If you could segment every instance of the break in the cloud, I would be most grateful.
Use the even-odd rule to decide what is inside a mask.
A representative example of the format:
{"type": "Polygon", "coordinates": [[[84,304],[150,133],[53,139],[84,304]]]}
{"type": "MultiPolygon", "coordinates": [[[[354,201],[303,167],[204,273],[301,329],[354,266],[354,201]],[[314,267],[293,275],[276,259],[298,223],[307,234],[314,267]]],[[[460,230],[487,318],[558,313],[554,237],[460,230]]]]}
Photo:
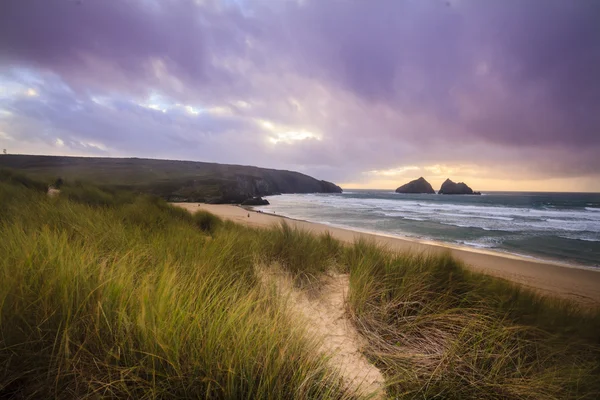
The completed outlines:
{"type": "Polygon", "coordinates": [[[11,152],[158,157],[248,164],[297,170],[352,186],[392,187],[423,174],[436,186],[447,177],[469,180],[477,189],[600,190],[600,3],[593,0],[510,0],[499,2],[468,0],[398,0],[362,1],[288,0],[3,0],[0,4],[0,145],[11,152]]]}

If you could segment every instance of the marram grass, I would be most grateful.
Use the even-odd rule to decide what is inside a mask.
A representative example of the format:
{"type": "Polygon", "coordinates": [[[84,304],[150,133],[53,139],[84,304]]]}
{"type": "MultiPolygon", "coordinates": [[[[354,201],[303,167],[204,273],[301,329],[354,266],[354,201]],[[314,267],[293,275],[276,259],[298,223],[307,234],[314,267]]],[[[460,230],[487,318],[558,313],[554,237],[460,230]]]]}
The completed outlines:
{"type": "Polygon", "coordinates": [[[350,267],[350,282],[349,311],[356,326],[369,342],[366,353],[387,377],[388,392],[392,397],[412,399],[596,399],[600,397],[600,313],[596,310],[584,310],[568,302],[544,298],[507,282],[467,271],[449,256],[433,256],[389,253],[371,243],[362,241],[355,244],[346,254],[346,262],[350,267]]]}
{"type": "Polygon", "coordinates": [[[66,183],[59,198],[48,198],[34,181],[10,173],[0,177],[0,398],[239,398],[353,398],[358,396],[342,386],[340,375],[317,350],[318,344],[289,314],[276,292],[260,284],[255,266],[277,264],[293,274],[300,291],[332,270],[351,274],[346,313],[368,344],[363,353],[384,372],[389,398],[417,399],[600,399],[600,313],[581,309],[571,303],[544,298],[501,280],[471,273],[450,257],[392,253],[364,241],[345,247],[329,235],[314,236],[286,225],[263,231],[232,224],[207,213],[190,214],[154,198],[66,183]]]}
{"type": "Polygon", "coordinates": [[[229,398],[342,398],[350,396],[341,388],[338,375],[326,366],[326,359],[316,351],[315,343],[291,322],[275,294],[261,288],[254,277],[255,243],[252,232],[231,228],[211,237],[204,232],[211,227],[182,211],[142,197],[131,204],[117,207],[90,206],[63,199],[51,199],[30,193],[30,200],[4,201],[2,207],[11,214],[0,225],[0,397],[31,398],[229,398]]]}

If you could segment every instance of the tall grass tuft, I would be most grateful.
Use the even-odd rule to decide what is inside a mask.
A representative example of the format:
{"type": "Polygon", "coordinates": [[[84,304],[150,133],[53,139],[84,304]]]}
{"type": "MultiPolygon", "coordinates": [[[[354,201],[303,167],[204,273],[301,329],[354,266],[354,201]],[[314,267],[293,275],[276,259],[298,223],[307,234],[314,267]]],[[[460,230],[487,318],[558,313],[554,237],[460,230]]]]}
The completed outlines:
{"type": "Polygon", "coordinates": [[[80,196],[75,202],[71,196],[52,199],[25,188],[10,189],[17,197],[6,196],[7,186],[1,185],[0,197],[12,218],[0,220],[0,398],[73,398],[96,397],[131,398],[345,398],[351,396],[341,386],[338,374],[330,369],[323,355],[317,352],[317,344],[289,319],[286,310],[274,294],[258,285],[254,272],[255,256],[250,252],[256,240],[252,231],[242,229],[223,229],[210,239],[194,217],[154,199],[139,197],[133,203],[117,205],[107,200],[100,208],[95,196],[87,205],[80,196]]]}
{"type": "Polygon", "coordinates": [[[203,231],[212,235],[223,223],[222,219],[221,219],[215,215],[205,211],[201,210],[194,213],[193,218],[196,225],[203,231]]]}
{"type": "Polygon", "coordinates": [[[439,256],[388,253],[372,243],[360,241],[347,251],[345,260],[350,269],[350,284],[349,309],[356,326],[370,343],[366,353],[387,376],[390,395],[396,398],[515,399],[593,399],[600,397],[600,351],[597,341],[599,313],[585,313],[572,304],[544,298],[504,281],[467,271],[462,265],[447,255],[439,256]]]}
{"type": "MultiPolygon", "coordinates": [[[[4,168],[0,168],[0,183],[5,183],[10,185],[14,187],[25,187],[37,191],[42,192],[46,192],[48,188],[48,184],[39,180],[33,179],[26,175],[14,170],[4,168]]],[[[4,190],[7,190],[6,186],[4,190]]]]}
{"type": "Polygon", "coordinates": [[[121,190],[117,190],[105,188],[101,188],[91,185],[79,182],[72,184],[68,184],[61,187],[61,196],[66,198],[72,201],[93,206],[101,206],[105,207],[112,206],[116,206],[133,202],[136,196],[129,192],[121,190]]]}
{"type": "Polygon", "coordinates": [[[260,251],[265,259],[266,264],[277,262],[286,270],[294,276],[296,284],[300,286],[317,283],[319,276],[333,268],[341,253],[342,247],[340,243],[332,238],[330,234],[320,235],[312,235],[282,222],[279,226],[261,233],[260,238],[260,251]]]}
{"type": "Polygon", "coordinates": [[[362,239],[347,247],[329,235],[313,235],[285,224],[271,229],[257,230],[237,225],[204,212],[192,215],[159,199],[85,185],[64,185],[60,196],[52,198],[27,178],[0,175],[0,398],[75,398],[98,397],[127,398],[355,398],[343,385],[340,376],[319,351],[319,341],[307,336],[302,324],[292,319],[273,288],[263,286],[256,266],[278,264],[293,275],[298,286],[305,289],[331,270],[350,273],[347,313],[367,344],[363,352],[385,374],[389,397],[407,399],[600,399],[600,310],[582,310],[572,303],[546,298],[502,280],[474,273],[447,255],[395,254],[362,239]]]}

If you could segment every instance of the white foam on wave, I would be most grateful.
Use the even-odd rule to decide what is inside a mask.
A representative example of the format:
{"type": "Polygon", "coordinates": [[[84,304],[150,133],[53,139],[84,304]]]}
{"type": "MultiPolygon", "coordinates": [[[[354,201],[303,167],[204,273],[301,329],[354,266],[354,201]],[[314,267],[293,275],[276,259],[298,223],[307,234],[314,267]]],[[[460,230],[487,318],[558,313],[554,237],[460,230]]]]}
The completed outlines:
{"type": "Polygon", "coordinates": [[[489,231],[537,233],[583,237],[600,233],[600,213],[591,211],[600,211],[600,208],[589,207],[578,209],[555,208],[551,209],[481,204],[442,203],[438,200],[414,199],[399,196],[392,199],[367,197],[346,197],[338,195],[283,195],[273,197],[269,208],[290,214],[297,218],[309,217],[326,220],[333,212],[337,218],[345,214],[354,219],[370,219],[393,218],[397,221],[406,220],[429,222],[464,228],[474,228],[489,231]]]}
{"type": "Polygon", "coordinates": [[[477,241],[478,242],[470,241],[458,241],[457,243],[468,246],[478,248],[495,248],[496,246],[492,243],[485,243],[477,241]]]}
{"type": "MultiPolygon", "coordinates": [[[[345,198],[338,195],[327,196],[317,195],[312,201],[325,203],[337,208],[344,208],[350,204],[356,207],[367,208],[375,208],[390,212],[395,211],[422,212],[453,212],[470,216],[475,215],[494,216],[514,218],[557,218],[588,219],[596,221],[600,221],[600,214],[590,213],[583,210],[552,208],[545,208],[539,209],[520,207],[490,205],[480,204],[482,205],[447,203],[442,203],[438,201],[428,201],[424,199],[415,200],[398,197],[394,199],[366,198],[345,198]]],[[[591,211],[598,211],[600,208],[587,207],[586,210],[591,211]]]]}
{"type": "Polygon", "coordinates": [[[600,237],[581,236],[565,235],[559,235],[558,237],[565,239],[576,240],[578,240],[588,242],[600,242],[600,237]]]}
{"type": "Polygon", "coordinates": [[[533,219],[556,218],[583,219],[600,222],[600,214],[590,213],[583,210],[568,210],[555,208],[549,209],[539,209],[520,207],[498,206],[484,205],[450,204],[446,203],[409,200],[365,199],[361,199],[363,204],[379,208],[385,211],[402,211],[418,213],[444,213],[449,214],[453,213],[457,216],[465,217],[480,216],[491,216],[518,219],[533,219]]]}
{"type": "Polygon", "coordinates": [[[378,211],[374,211],[376,214],[385,216],[390,217],[403,217],[407,214],[404,212],[390,212],[378,211]]]}
{"type": "Polygon", "coordinates": [[[513,232],[522,232],[522,229],[503,225],[501,226],[497,226],[491,227],[484,224],[479,223],[475,222],[470,223],[460,222],[452,222],[444,221],[439,223],[443,225],[459,227],[464,228],[474,228],[481,229],[485,231],[490,231],[513,232]]]}
{"type": "Polygon", "coordinates": [[[440,215],[456,217],[463,218],[472,218],[487,219],[494,220],[509,221],[513,221],[514,219],[515,218],[511,217],[496,216],[482,215],[462,214],[458,213],[441,213],[440,215]]]}
{"type": "MultiPolygon", "coordinates": [[[[352,196],[348,198],[338,195],[327,195],[323,194],[311,195],[295,194],[270,197],[271,206],[258,208],[266,212],[274,212],[278,215],[350,229],[362,232],[421,241],[439,241],[458,246],[463,246],[484,252],[489,251],[498,252],[536,259],[540,258],[506,249],[504,244],[506,240],[518,240],[528,237],[561,237],[582,242],[571,245],[594,250],[600,241],[600,212],[600,208],[590,207],[576,209],[557,208],[553,209],[533,208],[483,203],[444,203],[440,200],[416,199],[387,199],[378,193],[371,197],[352,196]],[[457,228],[481,229],[481,231],[462,231],[457,228]],[[431,239],[425,233],[433,228],[431,239]],[[454,229],[441,227],[441,225],[458,227],[454,229]],[[442,224],[437,227],[429,224],[442,224]]],[[[452,197],[446,201],[455,201],[452,197]]]]}

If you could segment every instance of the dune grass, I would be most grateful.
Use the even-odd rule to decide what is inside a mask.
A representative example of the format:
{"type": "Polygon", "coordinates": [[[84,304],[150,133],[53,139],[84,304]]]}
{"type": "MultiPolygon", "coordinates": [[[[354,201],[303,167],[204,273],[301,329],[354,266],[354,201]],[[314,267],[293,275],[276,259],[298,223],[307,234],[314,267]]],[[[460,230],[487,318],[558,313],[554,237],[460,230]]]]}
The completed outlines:
{"type": "MultiPolygon", "coordinates": [[[[41,181],[32,178],[27,175],[15,170],[3,168],[0,168],[0,182],[3,182],[14,188],[21,187],[32,189],[39,192],[45,192],[49,186],[47,184],[41,181]]],[[[4,189],[8,191],[8,187],[4,189]]]]}
{"type": "Polygon", "coordinates": [[[318,351],[318,343],[307,335],[302,324],[290,318],[285,305],[272,289],[261,285],[256,266],[279,265],[290,273],[300,289],[318,282],[321,276],[331,271],[350,273],[347,315],[368,341],[364,353],[386,375],[388,395],[395,399],[592,399],[600,397],[600,311],[580,309],[572,303],[544,298],[499,279],[469,272],[450,257],[392,253],[363,240],[346,247],[329,235],[311,235],[284,224],[277,228],[258,230],[240,226],[201,211],[193,215],[151,197],[64,183],[60,197],[51,198],[28,179],[0,176],[0,398],[237,398],[353,398],[358,396],[343,385],[339,374],[318,351]]]}
{"type": "Polygon", "coordinates": [[[569,302],[544,298],[508,282],[468,271],[459,263],[448,256],[431,256],[412,254],[391,254],[371,243],[360,241],[346,253],[345,263],[350,267],[350,286],[349,309],[356,327],[370,341],[366,353],[387,377],[389,394],[396,398],[493,399],[594,399],[600,397],[600,312],[592,310],[583,310],[569,302]]]}
{"type": "Polygon", "coordinates": [[[222,223],[216,216],[198,217],[154,199],[141,197],[120,206],[90,205],[67,198],[50,198],[27,189],[0,183],[3,212],[10,216],[0,222],[0,356],[0,397],[35,398],[77,398],[92,397],[143,398],[344,398],[350,396],[340,385],[339,376],[326,365],[326,359],[316,351],[315,343],[290,321],[284,308],[274,294],[257,284],[254,271],[256,241],[252,232],[244,229],[223,229],[215,234],[222,223]],[[5,196],[6,191],[21,193],[20,197],[5,196]]]}
{"type": "Polygon", "coordinates": [[[294,277],[295,283],[300,287],[308,286],[318,283],[319,276],[329,271],[337,266],[337,261],[341,255],[343,248],[339,241],[332,238],[330,234],[318,235],[312,235],[291,227],[284,223],[278,226],[260,233],[260,254],[266,265],[277,262],[294,277]]]}

